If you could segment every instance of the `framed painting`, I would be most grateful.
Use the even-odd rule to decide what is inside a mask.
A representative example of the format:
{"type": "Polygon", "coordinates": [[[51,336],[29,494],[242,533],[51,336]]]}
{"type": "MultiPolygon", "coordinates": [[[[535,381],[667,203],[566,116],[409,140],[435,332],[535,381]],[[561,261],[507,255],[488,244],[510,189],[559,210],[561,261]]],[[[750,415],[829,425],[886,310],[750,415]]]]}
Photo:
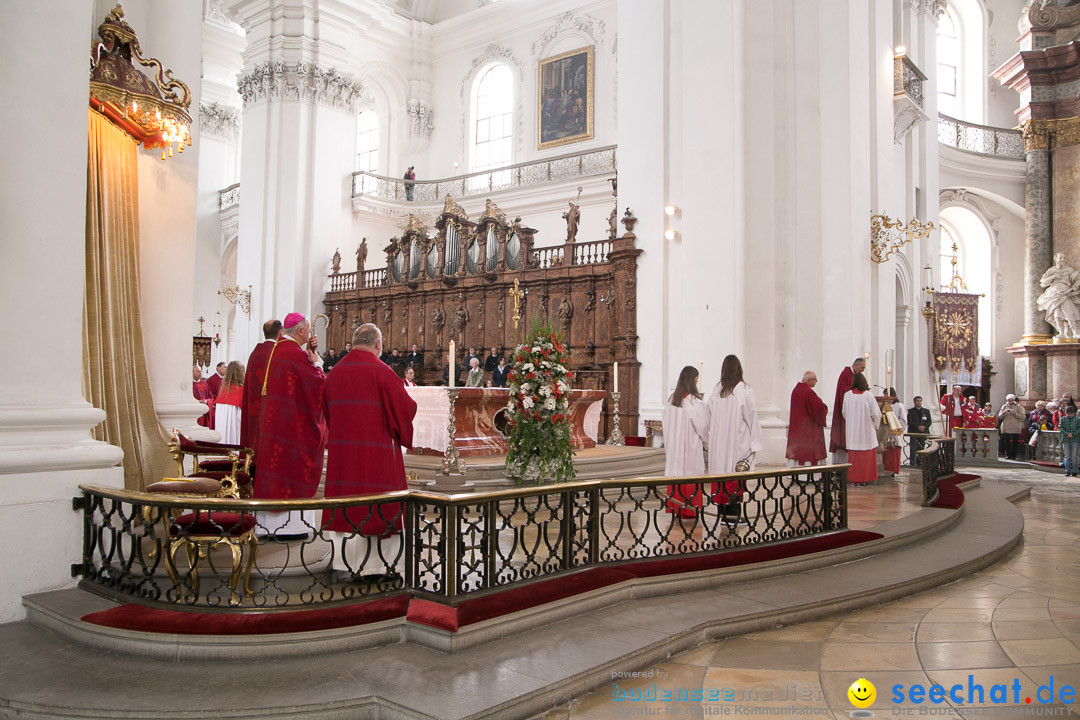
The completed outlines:
{"type": "Polygon", "coordinates": [[[586,140],[594,138],[594,45],[573,50],[541,60],[538,67],[537,126],[537,149],[541,150],[586,140]]]}

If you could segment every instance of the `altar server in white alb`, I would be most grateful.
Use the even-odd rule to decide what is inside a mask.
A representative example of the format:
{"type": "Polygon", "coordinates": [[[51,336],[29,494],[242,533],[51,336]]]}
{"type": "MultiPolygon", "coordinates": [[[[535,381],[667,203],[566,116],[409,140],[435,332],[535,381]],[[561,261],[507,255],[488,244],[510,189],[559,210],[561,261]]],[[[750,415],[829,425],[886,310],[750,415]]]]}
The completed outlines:
{"type": "Polygon", "coordinates": [[[866,378],[862,373],[856,373],[853,378],[851,389],[844,395],[842,412],[844,417],[848,460],[851,464],[849,479],[853,486],[862,486],[877,479],[877,463],[876,456],[878,445],[877,429],[881,421],[882,415],[877,402],[869,388],[866,378]]]}
{"type": "MultiPolygon", "coordinates": [[[[700,476],[705,474],[703,443],[708,440],[709,418],[698,385],[699,371],[691,366],[686,366],[682,370],[673,393],[665,407],[663,418],[663,426],[665,453],[665,476],[670,477],[700,476]]],[[[680,517],[693,518],[703,504],[703,495],[698,484],[691,483],[668,486],[667,511],[680,517]]]]}
{"type": "MultiPolygon", "coordinates": [[[[708,473],[713,474],[727,474],[736,472],[736,466],[744,460],[748,470],[754,468],[756,453],[762,449],[761,429],[756,411],[756,402],[754,392],[744,380],[741,363],[735,355],[729,355],[724,358],[721,370],[721,380],[712,391],[707,404],[710,420],[708,473]]],[[[713,485],[712,495],[715,502],[725,505],[723,513],[728,521],[743,521],[741,501],[744,489],[741,479],[713,485]]]]}

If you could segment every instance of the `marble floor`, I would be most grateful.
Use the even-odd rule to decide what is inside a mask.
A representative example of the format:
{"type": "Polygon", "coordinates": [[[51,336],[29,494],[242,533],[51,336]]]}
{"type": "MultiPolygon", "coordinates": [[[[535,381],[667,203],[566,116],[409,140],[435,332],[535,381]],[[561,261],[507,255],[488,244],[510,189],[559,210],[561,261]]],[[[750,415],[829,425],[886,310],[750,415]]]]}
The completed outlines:
{"type": "MultiPolygon", "coordinates": [[[[829,619],[707,643],[646,671],[653,676],[612,679],[612,684],[537,716],[545,720],[583,720],[595,718],[732,716],[846,718],[855,709],[847,697],[848,686],[861,677],[875,684],[878,698],[870,708],[876,717],[1080,717],[1080,700],[1061,696],[1062,686],[1080,689],[1080,482],[1046,472],[979,468],[984,483],[1007,481],[1033,485],[1031,497],[1018,504],[1025,518],[1024,542],[1007,559],[957,582],[901,600],[829,619]],[[927,690],[936,683],[949,690],[956,684],[959,700],[914,703],[909,691],[918,684],[927,690]],[[647,699],[654,688],[658,693],[700,690],[706,702],[647,699]],[[989,703],[995,698],[995,685],[1004,686],[1004,703],[989,703]],[[1054,704],[1040,704],[1053,682],[1054,704]],[[892,702],[896,686],[901,686],[904,702],[892,702]],[[981,686],[988,704],[978,705],[977,687],[981,686]]],[[[872,487],[851,489],[850,527],[861,529],[910,512],[919,489],[915,474],[907,471],[899,477],[872,487]]]]}

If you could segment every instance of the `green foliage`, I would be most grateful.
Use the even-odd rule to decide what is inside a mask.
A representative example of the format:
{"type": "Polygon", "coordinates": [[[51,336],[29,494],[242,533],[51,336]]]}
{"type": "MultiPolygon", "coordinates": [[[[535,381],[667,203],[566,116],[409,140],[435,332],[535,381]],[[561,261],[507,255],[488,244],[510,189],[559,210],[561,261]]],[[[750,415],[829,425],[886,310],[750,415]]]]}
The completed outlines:
{"type": "Polygon", "coordinates": [[[507,380],[510,396],[507,406],[509,448],[506,461],[507,475],[521,484],[527,482],[540,483],[548,479],[558,482],[566,482],[575,478],[574,451],[571,441],[571,419],[568,412],[570,388],[573,373],[569,369],[570,359],[560,334],[549,325],[534,320],[533,330],[526,342],[515,348],[507,380]]]}

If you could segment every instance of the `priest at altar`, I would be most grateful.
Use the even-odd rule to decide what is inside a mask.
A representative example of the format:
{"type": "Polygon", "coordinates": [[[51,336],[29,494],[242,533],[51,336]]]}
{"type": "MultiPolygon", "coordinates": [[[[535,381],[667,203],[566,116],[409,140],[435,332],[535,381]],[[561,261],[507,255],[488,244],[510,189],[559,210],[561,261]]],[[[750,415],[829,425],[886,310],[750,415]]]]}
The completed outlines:
{"type": "MultiPolygon", "coordinates": [[[[382,333],[371,323],[358,327],[353,336],[353,350],[339,362],[325,382],[324,405],[329,436],[327,448],[326,498],[377,494],[407,489],[402,449],[413,446],[412,420],[418,408],[396,373],[378,359],[382,349],[382,333]]],[[[324,510],[322,526],[336,535],[333,569],[356,574],[362,568],[369,574],[386,574],[394,571],[394,560],[399,553],[403,506],[399,503],[385,503],[380,505],[324,510]]]]}
{"type": "MultiPolygon", "coordinates": [[[[318,338],[310,331],[310,322],[299,313],[289,313],[283,324],[283,335],[271,349],[261,389],[251,388],[261,394],[255,453],[257,469],[253,495],[254,499],[297,499],[314,497],[321,479],[325,433],[323,414],[323,384],[326,377],[318,366],[321,359],[316,352],[318,338]]],[[[255,516],[265,532],[279,536],[308,534],[314,527],[314,513],[271,512],[261,511],[255,516]]]]}

